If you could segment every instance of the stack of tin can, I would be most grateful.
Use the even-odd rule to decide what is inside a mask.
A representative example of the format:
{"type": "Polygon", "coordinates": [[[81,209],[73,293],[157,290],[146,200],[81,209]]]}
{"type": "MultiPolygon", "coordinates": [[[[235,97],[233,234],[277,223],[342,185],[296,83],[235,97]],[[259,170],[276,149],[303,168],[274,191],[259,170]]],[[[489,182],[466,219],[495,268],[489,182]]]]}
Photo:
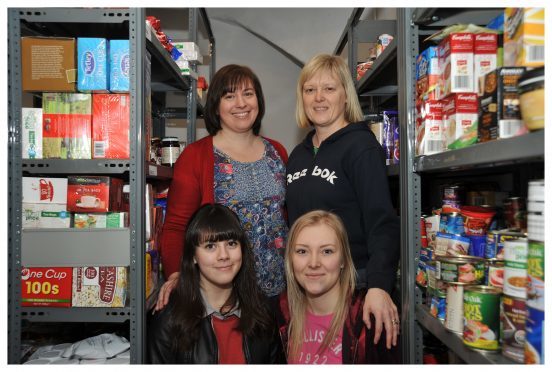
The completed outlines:
{"type": "Polygon", "coordinates": [[[544,219],[544,180],[529,181],[527,210],[528,212],[528,237],[529,241],[528,245],[527,266],[527,298],[526,339],[524,353],[526,364],[544,364],[544,329],[543,325],[545,300],[544,299],[544,235],[545,230],[544,219]]]}

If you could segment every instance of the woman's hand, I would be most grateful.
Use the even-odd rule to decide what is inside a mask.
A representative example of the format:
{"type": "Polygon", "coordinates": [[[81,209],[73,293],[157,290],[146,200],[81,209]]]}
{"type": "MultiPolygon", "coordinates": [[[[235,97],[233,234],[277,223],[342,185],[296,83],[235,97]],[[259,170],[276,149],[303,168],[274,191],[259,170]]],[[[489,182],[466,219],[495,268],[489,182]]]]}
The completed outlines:
{"type": "Polygon", "coordinates": [[[366,295],[363,310],[363,319],[367,327],[371,330],[370,313],[374,314],[375,320],[375,331],[374,344],[377,344],[380,339],[382,330],[383,330],[382,325],[385,326],[386,332],[386,345],[389,350],[392,345],[396,347],[399,331],[400,321],[397,308],[387,292],[379,288],[370,288],[366,295]]]}
{"type": "Polygon", "coordinates": [[[154,312],[162,310],[169,302],[170,294],[175,287],[178,282],[179,277],[181,272],[175,272],[169,276],[167,280],[162,286],[159,291],[156,305],[154,309],[154,312]]]}

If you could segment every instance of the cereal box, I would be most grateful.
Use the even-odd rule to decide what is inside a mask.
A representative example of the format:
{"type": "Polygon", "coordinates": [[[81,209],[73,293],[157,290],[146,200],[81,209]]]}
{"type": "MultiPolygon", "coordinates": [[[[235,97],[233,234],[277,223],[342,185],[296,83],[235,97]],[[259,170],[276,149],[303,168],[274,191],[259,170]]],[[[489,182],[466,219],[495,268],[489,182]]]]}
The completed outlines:
{"type": "Polygon", "coordinates": [[[120,93],[129,92],[130,83],[129,81],[130,63],[129,40],[109,40],[109,71],[110,77],[109,79],[110,91],[120,93]]]}
{"type": "Polygon", "coordinates": [[[42,108],[22,108],[22,115],[21,119],[22,125],[22,159],[41,159],[43,155],[42,154],[42,108]]]}
{"type": "Polygon", "coordinates": [[[108,80],[109,76],[108,65],[107,61],[108,55],[108,43],[106,39],[102,38],[77,38],[78,86],[78,90],[82,92],[100,91],[107,91],[109,86],[108,80]]]}
{"type": "Polygon", "coordinates": [[[127,267],[116,267],[110,266],[98,267],[87,266],[89,267],[77,267],[73,268],[72,294],[72,307],[124,307],[126,303],[128,280],[128,272],[127,267]]]}
{"type": "Polygon", "coordinates": [[[122,207],[122,194],[123,182],[121,179],[104,176],[68,176],[67,209],[74,212],[99,212],[120,211],[122,207]]]}
{"type": "Polygon", "coordinates": [[[477,86],[476,90],[479,96],[483,95],[483,87],[485,75],[490,72],[496,69],[497,63],[498,35],[493,33],[482,33],[474,35],[474,67],[475,81],[477,86]]]}
{"type": "Polygon", "coordinates": [[[22,202],[25,203],[60,204],[66,204],[67,200],[68,180],[65,178],[52,178],[30,177],[22,177],[22,202]]]}
{"type": "Polygon", "coordinates": [[[73,268],[52,267],[44,268],[35,267],[31,268],[27,268],[23,267],[21,273],[21,280],[22,306],[27,307],[71,307],[72,278],[73,268]]]}
{"type": "Polygon", "coordinates": [[[130,155],[129,150],[129,133],[130,111],[130,102],[128,94],[93,94],[93,101],[92,131],[93,151],[93,158],[122,159],[129,159],[130,155]]]}
{"type": "Polygon", "coordinates": [[[477,142],[478,126],[478,98],[476,93],[460,93],[456,94],[452,94],[443,100],[443,116],[446,144],[448,149],[456,149],[466,147],[477,142]]]}
{"type": "Polygon", "coordinates": [[[545,12],[544,8],[506,8],[504,15],[504,66],[519,66],[538,67],[544,65],[545,32],[545,12]]]}
{"type": "Polygon", "coordinates": [[[416,84],[417,98],[423,98],[427,100],[436,99],[436,90],[439,79],[440,72],[439,67],[439,63],[438,48],[434,46],[431,46],[418,55],[416,62],[416,78],[417,82],[416,84]]]}
{"type": "Polygon", "coordinates": [[[49,204],[27,203],[22,203],[22,228],[70,228],[71,213],[66,210],[66,204],[49,204]]]}
{"type": "Polygon", "coordinates": [[[43,158],[78,159],[91,159],[92,99],[91,94],[53,93],[43,93],[42,105],[43,111],[43,158]]]}
{"type": "Polygon", "coordinates": [[[460,32],[458,33],[452,33],[440,42],[439,47],[439,68],[441,73],[438,86],[437,98],[441,99],[447,96],[451,93],[456,93],[475,92],[474,77],[474,35],[471,33],[460,32]]]}
{"type": "Polygon", "coordinates": [[[83,228],[119,228],[128,227],[128,212],[110,212],[106,213],[74,213],[74,228],[82,229],[83,228]]]}

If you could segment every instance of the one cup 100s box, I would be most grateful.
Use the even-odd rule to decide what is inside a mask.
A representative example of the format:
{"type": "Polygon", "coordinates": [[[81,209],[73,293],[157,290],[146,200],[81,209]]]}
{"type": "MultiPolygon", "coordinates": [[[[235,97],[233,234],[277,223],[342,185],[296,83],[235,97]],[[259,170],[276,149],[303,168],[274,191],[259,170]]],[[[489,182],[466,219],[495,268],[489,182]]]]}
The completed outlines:
{"type": "Polygon", "coordinates": [[[22,306],[35,307],[70,307],[72,296],[72,280],[73,268],[69,267],[49,267],[45,268],[35,267],[29,268],[23,267],[21,273],[21,286],[22,306]]]}

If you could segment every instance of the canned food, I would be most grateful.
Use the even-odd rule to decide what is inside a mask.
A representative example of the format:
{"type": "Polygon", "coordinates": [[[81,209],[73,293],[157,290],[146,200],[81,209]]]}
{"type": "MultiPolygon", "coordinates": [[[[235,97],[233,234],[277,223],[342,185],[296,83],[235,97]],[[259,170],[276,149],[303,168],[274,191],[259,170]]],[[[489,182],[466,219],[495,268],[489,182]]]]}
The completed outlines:
{"type": "Polygon", "coordinates": [[[504,254],[503,249],[505,241],[513,240],[526,237],[526,234],[519,232],[512,231],[508,230],[494,230],[487,233],[487,244],[485,252],[485,258],[496,258],[502,260],[504,259],[504,254]]]}
{"type": "Polygon", "coordinates": [[[455,234],[464,234],[464,221],[461,214],[457,212],[453,212],[451,213],[442,213],[440,219],[439,231],[444,233],[455,234]]]}
{"type": "Polygon", "coordinates": [[[504,209],[504,214],[506,225],[509,229],[510,228],[521,230],[526,230],[527,226],[527,208],[525,198],[521,197],[510,197],[505,200],[503,205],[504,209]]]}
{"type": "Polygon", "coordinates": [[[420,261],[425,261],[423,262],[432,261],[433,259],[433,249],[429,248],[421,248],[420,251],[420,261]]]}
{"type": "Polygon", "coordinates": [[[436,260],[436,278],[448,282],[458,282],[472,284],[481,284],[484,278],[484,262],[482,258],[476,257],[465,256],[463,257],[438,257],[436,260]]]}
{"type": "Polygon", "coordinates": [[[526,304],[524,299],[505,295],[503,295],[501,300],[500,313],[500,337],[502,348],[502,354],[510,359],[520,363],[524,363],[525,326],[526,320],[526,304]]]}
{"type": "Polygon", "coordinates": [[[443,200],[442,209],[442,213],[459,213],[462,205],[459,201],[451,200],[443,200]]]}
{"type": "Polygon", "coordinates": [[[470,256],[483,257],[484,257],[485,253],[486,244],[487,240],[486,236],[474,235],[469,235],[468,237],[470,240],[470,245],[468,253],[470,256]]]}
{"type": "Polygon", "coordinates": [[[463,186],[459,185],[449,185],[444,187],[443,192],[443,199],[446,200],[452,200],[460,202],[464,201],[465,197],[465,189],[463,186]]]}
{"type": "Polygon", "coordinates": [[[446,294],[449,283],[441,280],[436,279],[435,282],[435,287],[434,292],[433,292],[435,296],[442,297],[446,297],[446,294]]]}
{"type": "Polygon", "coordinates": [[[526,334],[526,338],[524,354],[525,358],[525,364],[544,364],[544,332],[543,327],[544,315],[544,311],[527,306],[526,334]]]}
{"type": "Polygon", "coordinates": [[[464,316],[465,320],[463,334],[463,340],[465,345],[473,348],[491,351],[495,351],[499,349],[499,343],[500,321],[499,316],[500,300],[501,290],[494,287],[480,285],[466,287],[464,293],[464,316]]]}
{"type": "Polygon", "coordinates": [[[459,334],[463,334],[464,321],[463,298],[465,283],[452,282],[448,284],[446,299],[446,315],[444,324],[446,329],[459,334]]]}
{"type": "Polygon", "coordinates": [[[426,271],[427,283],[427,287],[432,290],[435,290],[436,286],[436,268],[435,261],[431,261],[426,263],[426,271]]]}
{"type": "Polygon", "coordinates": [[[467,235],[486,235],[491,222],[496,212],[491,209],[479,206],[465,206],[461,208],[461,214],[464,220],[464,230],[467,235]]]}
{"type": "Polygon", "coordinates": [[[544,310],[545,303],[544,300],[544,270],[545,266],[544,255],[544,243],[529,240],[528,244],[527,267],[527,305],[540,310],[544,310]]]}
{"type": "Polygon", "coordinates": [[[430,310],[430,314],[436,318],[442,321],[446,320],[445,319],[446,313],[446,298],[444,297],[437,296],[433,295],[431,301],[430,310]]]}
{"type": "Polygon", "coordinates": [[[504,272],[504,261],[496,259],[487,259],[485,263],[485,279],[484,281],[485,285],[496,287],[501,289],[503,288],[504,272]]]}
{"type": "Polygon", "coordinates": [[[527,296],[527,260],[528,244],[527,239],[519,239],[504,242],[504,260],[505,264],[504,269],[504,285],[503,289],[504,293],[508,295],[525,299],[527,296]]]}
{"type": "Polygon", "coordinates": [[[470,239],[467,237],[446,233],[438,232],[436,235],[436,240],[435,255],[442,256],[467,256],[469,251],[470,243],[470,239]]]}

